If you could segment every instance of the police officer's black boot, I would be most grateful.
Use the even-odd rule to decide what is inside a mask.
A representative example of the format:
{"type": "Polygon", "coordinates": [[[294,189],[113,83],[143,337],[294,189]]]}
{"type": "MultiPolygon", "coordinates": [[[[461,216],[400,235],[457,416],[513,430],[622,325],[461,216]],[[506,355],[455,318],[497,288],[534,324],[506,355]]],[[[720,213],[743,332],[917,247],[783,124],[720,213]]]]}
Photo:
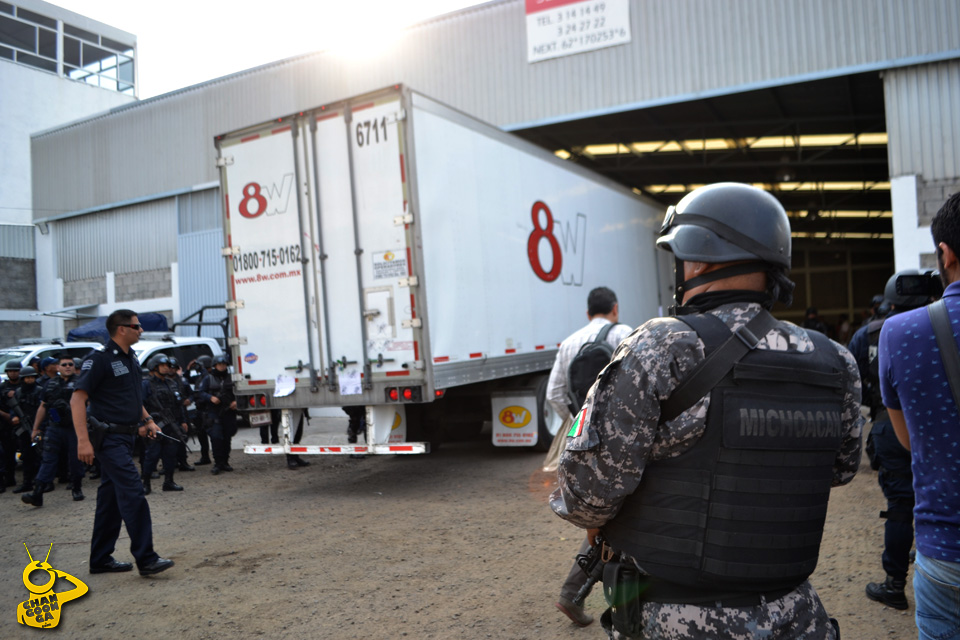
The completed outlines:
{"type": "Polygon", "coordinates": [[[142,479],[144,490],[144,495],[150,495],[152,491],[151,482],[150,476],[144,476],[142,479]]]}
{"type": "Polygon", "coordinates": [[[183,487],[175,482],[172,473],[165,477],[162,487],[162,491],[183,491],[183,487]]]}
{"type": "Polygon", "coordinates": [[[81,486],[81,481],[78,480],[73,483],[72,488],[72,497],[74,501],[82,501],[85,497],[82,491],[81,486]]]}
{"type": "Polygon", "coordinates": [[[866,594],[868,598],[898,610],[904,610],[908,609],[908,603],[904,591],[906,584],[906,580],[895,580],[889,574],[883,583],[868,583],[866,590],[866,594]]]}
{"type": "Polygon", "coordinates": [[[32,493],[21,493],[21,501],[36,507],[43,507],[43,490],[38,484],[32,493]]]}

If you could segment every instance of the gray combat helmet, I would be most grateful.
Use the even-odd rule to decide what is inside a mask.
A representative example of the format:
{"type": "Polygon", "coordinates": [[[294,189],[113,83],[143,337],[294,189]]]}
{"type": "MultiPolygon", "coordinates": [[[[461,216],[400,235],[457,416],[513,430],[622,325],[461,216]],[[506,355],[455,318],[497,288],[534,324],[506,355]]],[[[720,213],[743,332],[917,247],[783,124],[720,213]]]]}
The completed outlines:
{"type": "Polygon", "coordinates": [[[700,187],[685,196],[676,206],[668,209],[656,247],[672,251],[678,260],[717,263],[740,261],[760,261],[789,269],[791,265],[791,231],[788,217],[783,207],[775,197],[763,190],[746,184],[726,182],[700,187]]]}
{"type": "Polygon", "coordinates": [[[37,377],[37,372],[35,368],[29,365],[20,369],[20,374],[21,378],[30,377],[37,377]]]}
{"type": "Polygon", "coordinates": [[[165,354],[160,353],[153,356],[146,362],[146,367],[149,371],[153,371],[157,369],[160,365],[164,364],[169,365],[169,357],[165,354]]]}

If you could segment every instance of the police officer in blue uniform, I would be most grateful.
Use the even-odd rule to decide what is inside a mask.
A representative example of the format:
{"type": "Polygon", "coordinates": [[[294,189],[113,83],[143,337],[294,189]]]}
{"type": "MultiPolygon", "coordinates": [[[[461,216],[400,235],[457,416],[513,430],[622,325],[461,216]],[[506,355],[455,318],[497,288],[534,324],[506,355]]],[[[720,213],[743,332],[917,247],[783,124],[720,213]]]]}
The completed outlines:
{"type": "Polygon", "coordinates": [[[142,576],[152,575],[173,567],[174,561],[160,557],[154,550],[151,515],[139,474],[133,460],[133,446],[137,434],[153,438],[160,429],[144,408],[140,366],[132,347],[140,338],[142,328],[134,311],[122,309],[113,312],[107,319],[106,326],[111,338],[103,351],[94,354],[84,362],[84,369],[72,398],[74,426],[78,442],[78,458],[86,464],[91,464],[95,456],[100,460],[102,477],[98,492],[90,556],[90,573],[106,573],[131,571],[131,563],[117,561],[112,556],[123,522],[129,535],[131,552],[142,576]],[[88,398],[90,428],[88,432],[88,398]]]}
{"type": "Polygon", "coordinates": [[[41,403],[34,420],[32,438],[40,434],[42,424],[46,421],[42,462],[35,479],[35,486],[32,493],[22,493],[21,500],[38,508],[43,506],[44,486],[52,482],[58,471],[60,452],[66,449],[73,499],[79,501],[84,499],[81,487],[84,470],[77,457],[77,441],[72,427],[71,410],[71,400],[77,380],[74,370],[75,366],[72,357],[64,356],[58,359],[60,372],[59,377],[50,379],[41,393],[41,403]]]}

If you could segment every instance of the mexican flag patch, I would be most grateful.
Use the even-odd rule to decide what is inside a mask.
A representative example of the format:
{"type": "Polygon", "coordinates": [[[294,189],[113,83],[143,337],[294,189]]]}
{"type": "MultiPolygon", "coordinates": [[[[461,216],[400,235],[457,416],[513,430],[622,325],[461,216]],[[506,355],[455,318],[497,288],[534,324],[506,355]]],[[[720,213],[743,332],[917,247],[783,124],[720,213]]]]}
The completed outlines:
{"type": "Polygon", "coordinates": [[[576,438],[582,433],[583,427],[587,420],[587,409],[585,406],[578,414],[571,427],[566,437],[576,438]]]}

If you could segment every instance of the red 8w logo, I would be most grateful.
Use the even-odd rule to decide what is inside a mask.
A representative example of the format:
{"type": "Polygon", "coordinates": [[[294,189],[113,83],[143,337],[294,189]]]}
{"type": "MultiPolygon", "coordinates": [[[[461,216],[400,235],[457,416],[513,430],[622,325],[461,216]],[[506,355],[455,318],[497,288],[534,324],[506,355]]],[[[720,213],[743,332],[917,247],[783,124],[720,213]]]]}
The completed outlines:
{"type": "Polygon", "coordinates": [[[287,211],[294,185],[294,174],[284,174],[280,183],[260,183],[251,181],[242,188],[243,198],[239,201],[238,211],[241,216],[250,219],[256,218],[264,214],[268,216],[283,214],[287,211]]]}
{"type": "Polygon", "coordinates": [[[554,233],[554,219],[552,213],[547,205],[541,201],[536,201],[532,208],[531,215],[534,228],[528,239],[528,255],[531,266],[534,272],[538,277],[546,282],[551,282],[557,279],[561,273],[563,258],[559,242],[554,233]],[[552,254],[552,263],[550,271],[546,271],[540,261],[539,250],[541,240],[547,240],[552,254]],[[545,223],[541,226],[541,213],[544,213],[545,223]]]}
{"type": "Polygon", "coordinates": [[[255,182],[251,182],[243,187],[242,192],[244,196],[239,205],[239,212],[243,217],[250,218],[255,218],[261,215],[266,210],[267,204],[267,200],[261,193],[261,188],[259,184],[255,182]],[[251,201],[255,201],[256,205],[255,209],[251,211],[251,201]]]}

